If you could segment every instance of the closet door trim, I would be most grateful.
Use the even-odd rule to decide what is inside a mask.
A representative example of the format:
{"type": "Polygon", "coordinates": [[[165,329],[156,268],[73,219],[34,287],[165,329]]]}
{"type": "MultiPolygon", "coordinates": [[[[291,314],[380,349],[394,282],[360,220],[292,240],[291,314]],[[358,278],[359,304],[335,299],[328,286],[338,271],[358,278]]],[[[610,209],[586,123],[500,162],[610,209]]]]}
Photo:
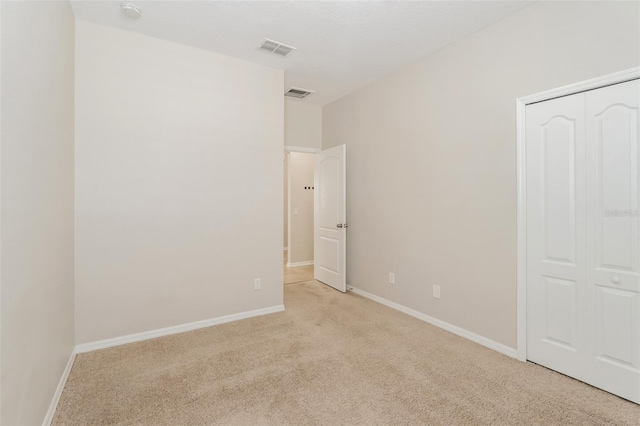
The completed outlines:
{"type": "Polygon", "coordinates": [[[532,104],[625,82],[640,78],[640,67],[635,67],[627,70],[568,85],[516,99],[517,161],[517,359],[526,363],[527,357],[527,326],[526,322],[527,314],[526,310],[527,306],[526,296],[527,292],[527,256],[526,249],[527,245],[526,212],[526,164],[527,160],[525,147],[526,131],[526,106],[532,104]]]}

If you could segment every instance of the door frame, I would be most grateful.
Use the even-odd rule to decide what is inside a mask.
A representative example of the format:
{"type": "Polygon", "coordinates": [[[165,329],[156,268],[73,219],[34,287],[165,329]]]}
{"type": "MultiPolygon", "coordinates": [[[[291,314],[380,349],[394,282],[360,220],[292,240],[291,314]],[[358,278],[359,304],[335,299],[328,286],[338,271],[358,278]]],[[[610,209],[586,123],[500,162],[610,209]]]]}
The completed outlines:
{"type": "Polygon", "coordinates": [[[310,148],[306,147],[288,146],[284,146],[284,151],[289,152],[313,153],[317,153],[321,151],[321,148],[310,148]]]}
{"type": "Polygon", "coordinates": [[[522,97],[516,99],[516,124],[517,140],[516,144],[517,160],[517,359],[526,363],[527,358],[527,330],[526,317],[527,301],[526,297],[527,289],[527,275],[526,266],[527,262],[526,193],[526,130],[525,126],[526,118],[526,106],[532,104],[616,84],[622,83],[640,78],[640,66],[576,83],[522,97]]]}

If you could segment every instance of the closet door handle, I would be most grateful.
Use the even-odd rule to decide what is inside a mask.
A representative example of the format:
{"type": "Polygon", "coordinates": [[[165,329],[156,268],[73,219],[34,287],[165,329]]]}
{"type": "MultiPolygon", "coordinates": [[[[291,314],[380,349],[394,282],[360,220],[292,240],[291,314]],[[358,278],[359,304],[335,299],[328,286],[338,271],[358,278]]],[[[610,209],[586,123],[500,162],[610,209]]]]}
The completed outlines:
{"type": "Polygon", "coordinates": [[[343,228],[343,224],[337,224],[337,228],[343,228]]]}

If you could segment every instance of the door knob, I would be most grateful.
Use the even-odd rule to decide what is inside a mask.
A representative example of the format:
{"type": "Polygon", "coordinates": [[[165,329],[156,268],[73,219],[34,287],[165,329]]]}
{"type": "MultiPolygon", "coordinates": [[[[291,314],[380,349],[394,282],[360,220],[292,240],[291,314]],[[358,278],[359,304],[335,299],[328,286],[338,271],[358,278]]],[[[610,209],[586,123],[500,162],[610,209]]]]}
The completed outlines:
{"type": "Polygon", "coordinates": [[[618,276],[613,276],[611,279],[612,282],[616,284],[620,283],[621,280],[620,279],[618,276]]]}
{"type": "Polygon", "coordinates": [[[343,224],[337,224],[337,228],[343,228],[343,224]]]}

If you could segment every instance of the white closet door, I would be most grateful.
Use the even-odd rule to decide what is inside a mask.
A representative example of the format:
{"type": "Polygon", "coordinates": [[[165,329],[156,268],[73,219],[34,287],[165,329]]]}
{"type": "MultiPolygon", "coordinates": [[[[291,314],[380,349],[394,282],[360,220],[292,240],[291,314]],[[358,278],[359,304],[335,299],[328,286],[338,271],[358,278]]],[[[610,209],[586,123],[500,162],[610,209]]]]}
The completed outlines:
{"type": "Polygon", "coordinates": [[[640,404],[640,312],[639,189],[638,165],[639,161],[639,113],[640,83],[638,80],[586,92],[586,111],[587,193],[587,308],[590,313],[587,329],[592,340],[589,356],[589,383],[640,404]]]}
{"type": "Polygon", "coordinates": [[[527,190],[527,358],[533,361],[640,404],[640,301],[639,164],[640,160],[639,141],[640,82],[633,81],[527,106],[526,118],[527,190]]]}
{"type": "Polygon", "coordinates": [[[527,106],[526,114],[527,196],[527,359],[574,377],[584,376],[586,361],[584,357],[589,343],[584,332],[586,320],[585,261],[585,210],[584,93],[527,106]]]}

